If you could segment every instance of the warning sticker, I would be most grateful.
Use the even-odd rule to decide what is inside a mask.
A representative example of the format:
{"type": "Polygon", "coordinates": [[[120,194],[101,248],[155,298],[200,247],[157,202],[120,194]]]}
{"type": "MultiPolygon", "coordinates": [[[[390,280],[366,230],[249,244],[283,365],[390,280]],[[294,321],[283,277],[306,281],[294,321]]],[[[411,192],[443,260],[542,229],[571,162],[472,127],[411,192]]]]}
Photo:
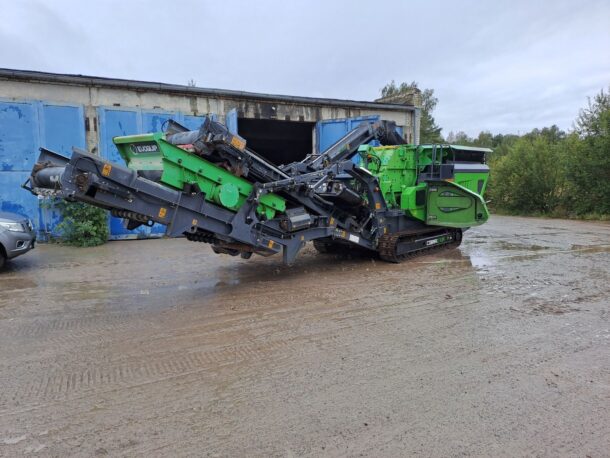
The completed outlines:
{"type": "Polygon", "coordinates": [[[230,142],[232,146],[240,150],[242,150],[244,149],[246,145],[245,141],[235,136],[233,136],[230,142]]]}

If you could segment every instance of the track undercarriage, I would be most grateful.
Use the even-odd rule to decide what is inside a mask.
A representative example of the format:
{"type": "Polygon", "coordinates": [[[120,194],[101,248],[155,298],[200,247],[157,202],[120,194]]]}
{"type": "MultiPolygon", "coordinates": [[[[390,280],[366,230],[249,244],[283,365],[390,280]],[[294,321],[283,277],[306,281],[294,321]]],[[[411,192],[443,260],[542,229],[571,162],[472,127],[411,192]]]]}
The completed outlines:
{"type": "Polygon", "coordinates": [[[379,239],[378,246],[376,251],[360,249],[349,243],[338,242],[331,239],[321,239],[313,241],[313,246],[319,253],[346,256],[356,253],[366,256],[377,256],[382,260],[393,263],[399,263],[412,258],[437,252],[456,248],[460,246],[462,238],[462,229],[439,230],[435,228],[431,230],[407,231],[383,236],[379,239]]]}

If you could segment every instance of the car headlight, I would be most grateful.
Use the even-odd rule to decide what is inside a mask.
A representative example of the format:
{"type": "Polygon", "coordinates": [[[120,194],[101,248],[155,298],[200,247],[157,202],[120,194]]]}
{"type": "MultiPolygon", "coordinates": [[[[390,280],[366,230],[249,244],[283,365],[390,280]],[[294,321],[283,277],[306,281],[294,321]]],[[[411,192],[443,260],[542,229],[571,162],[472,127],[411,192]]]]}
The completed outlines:
{"type": "Polygon", "coordinates": [[[24,232],[24,229],[22,224],[21,223],[9,222],[0,222],[0,227],[3,227],[9,231],[16,232],[24,232]]]}

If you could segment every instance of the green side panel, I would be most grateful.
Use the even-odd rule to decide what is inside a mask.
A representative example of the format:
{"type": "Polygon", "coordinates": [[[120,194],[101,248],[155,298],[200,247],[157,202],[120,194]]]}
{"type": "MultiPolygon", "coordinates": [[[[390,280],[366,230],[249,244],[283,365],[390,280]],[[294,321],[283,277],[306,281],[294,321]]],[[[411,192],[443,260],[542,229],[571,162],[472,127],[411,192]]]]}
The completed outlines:
{"type": "Polygon", "coordinates": [[[427,183],[421,183],[415,186],[404,187],[400,199],[401,209],[406,211],[411,216],[421,221],[426,221],[427,183]]]}
{"type": "Polygon", "coordinates": [[[166,137],[163,133],[151,133],[147,134],[135,135],[116,137],[112,139],[129,168],[136,170],[162,170],[163,164],[162,160],[163,156],[159,153],[160,147],[157,143],[166,137]]]}
{"type": "Polygon", "coordinates": [[[474,192],[483,196],[485,192],[489,176],[489,173],[460,173],[456,173],[454,178],[454,182],[474,192]]]}
{"type": "Polygon", "coordinates": [[[480,195],[458,184],[444,181],[428,182],[428,188],[426,208],[427,212],[426,220],[426,224],[436,226],[441,226],[459,228],[465,228],[480,225],[486,222],[489,217],[489,213],[485,203],[480,195]]]}
{"type": "MultiPolygon", "coordinates": [[[[206,199],[233,211],[237,211],[245,202],[253,187],[251,183],[243,178],[237,177],[228,171],[198,156],[165,141],[163,133],[149,134],[119,137],[113,139],[120,153],[130,168],[137,170],[162,170],[161,183],[182,190],[186,185],[197,184],[204,194],[206,199]]],[[[284,199],[274,194],[266,194],[261,197],[257,212],[264,215],[269,219],[273,218],[277,212],[285,212],[286,204],[284,199]]]]}

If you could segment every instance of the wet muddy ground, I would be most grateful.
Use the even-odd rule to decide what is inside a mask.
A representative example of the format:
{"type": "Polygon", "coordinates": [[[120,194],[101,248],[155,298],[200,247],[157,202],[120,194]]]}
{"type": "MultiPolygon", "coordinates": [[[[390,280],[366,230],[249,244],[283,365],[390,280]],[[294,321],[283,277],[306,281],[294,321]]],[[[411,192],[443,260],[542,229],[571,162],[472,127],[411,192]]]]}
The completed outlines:
{"type": "Polygon", "coordinates": [[[280,257],[243,259],[214,255],[208,246],[179,240],[113,242],[90,250],[45,245],[14,261],[0,276],[0,456],[369,456],[608,456],[610,440],[610,224],[506,217],[494,217],[487,225],[469,231],[461,248],[394,265],[364,258],[338,259],[307,248],[293,267],[282,267],[280,257]]]}

